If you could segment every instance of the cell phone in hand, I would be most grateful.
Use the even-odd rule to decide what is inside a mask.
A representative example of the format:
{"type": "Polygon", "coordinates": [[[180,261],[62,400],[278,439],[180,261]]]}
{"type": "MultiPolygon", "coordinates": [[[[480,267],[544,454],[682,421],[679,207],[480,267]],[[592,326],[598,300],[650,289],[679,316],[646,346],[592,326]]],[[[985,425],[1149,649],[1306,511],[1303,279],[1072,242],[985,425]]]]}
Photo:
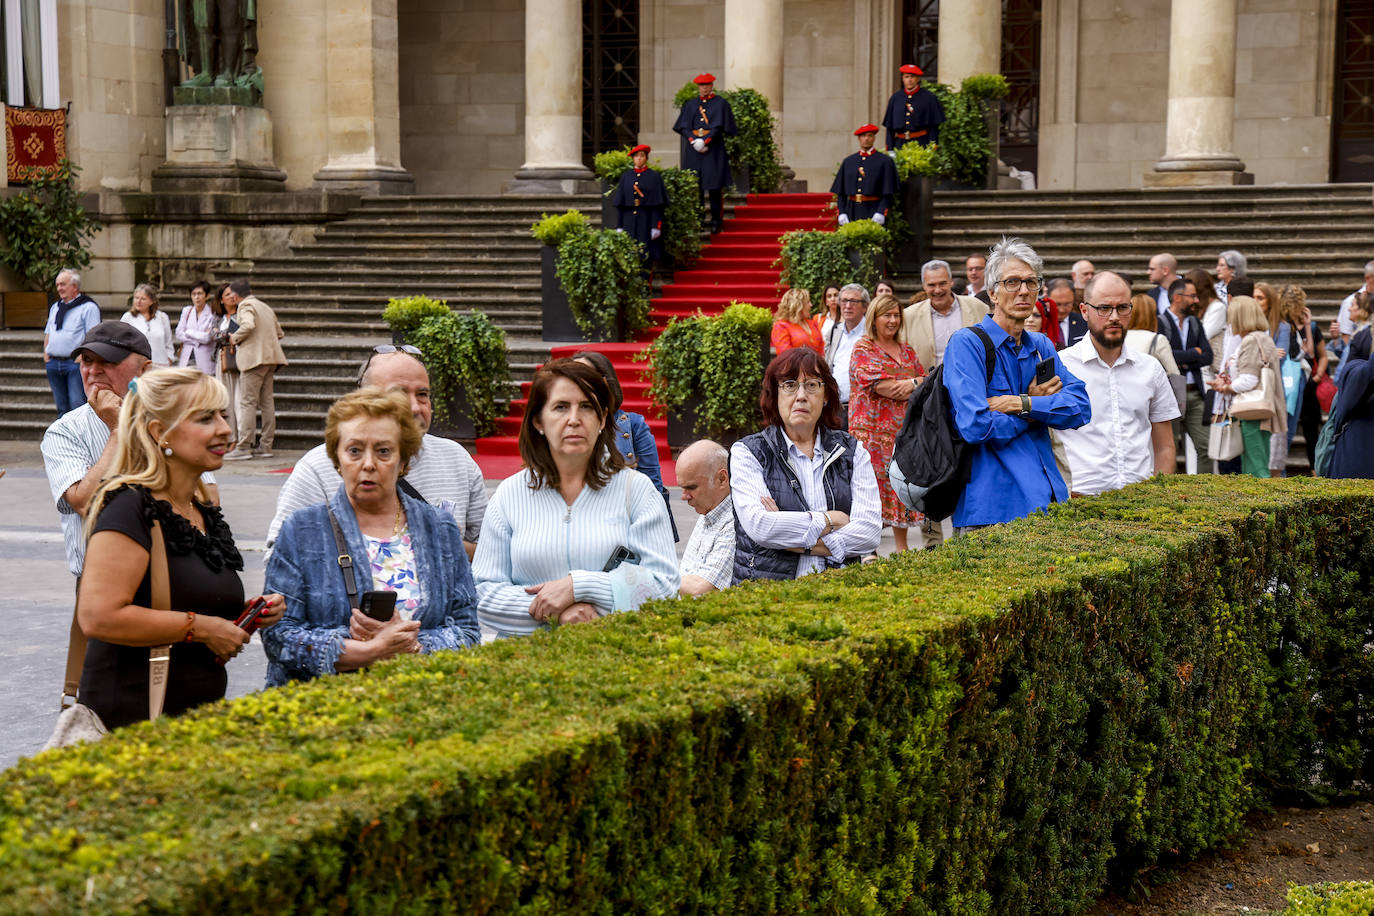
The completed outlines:
{"type": "Polygon", "coordinates": [[[250,634],[256,631],[259,626],[259,619],[268,606],[267,600],[260,595],[251,603],[236,621],[236,625],[241,629],[250,634]]]}
{"type": "Polygon", "coordinates": [[[624,563],[637,564],[640,559],[639,555],[635,552],[624,546],[618,546],[613,552],[603,568],[603,572],[610,572],[624,563]]]}
{"type": "Polygon", "coordinates": [[[361,594],[359,610],[366,616],[374,620],[384,622],[390,620],[394,613],[396,601],[396,591],[368,591],[361,594]]]}
{"type": "Polygon", "coordinates": [[[1056,374],[1054,357],[1048,357],[1038,363],[1036,367],[1035,382],[1038,385],[1042,385],[1050,381],[1056,374]]]}

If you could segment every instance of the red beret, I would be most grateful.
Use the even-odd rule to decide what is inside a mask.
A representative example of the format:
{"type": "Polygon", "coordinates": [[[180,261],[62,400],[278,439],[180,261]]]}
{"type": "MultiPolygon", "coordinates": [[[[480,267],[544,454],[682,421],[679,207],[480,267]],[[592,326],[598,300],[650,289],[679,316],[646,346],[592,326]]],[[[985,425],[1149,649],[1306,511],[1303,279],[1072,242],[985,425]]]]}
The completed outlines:
{"type": "Polygon", "coordinates": [[[715,82],[716,78],[711,73],[703,73],[693,78],[693,82],[699,85],[711,84],[715,82]]]}
{"type": "Polygon", "coordinates": [[[870,123],[871,124],[866,124],[858,128],[854,131],[854,135],[857,136],[868,133],[876,133],[879,131],[879,127],[870,123]]]}
{"type": "Polygon", "coordinates": [[[905,74],[911,74],[919,76],[924,75],[923,71],[917,66],[913,64],[908,64],[900,67],[898,72],[905,74]]]}
{"type": "Polygon", "coordinates": [[[631,156],[637,153],[642,152],[648,155],[651,151],[651,147],[646,144],[640,144],[635,146],[629,151],[631,156]]]}

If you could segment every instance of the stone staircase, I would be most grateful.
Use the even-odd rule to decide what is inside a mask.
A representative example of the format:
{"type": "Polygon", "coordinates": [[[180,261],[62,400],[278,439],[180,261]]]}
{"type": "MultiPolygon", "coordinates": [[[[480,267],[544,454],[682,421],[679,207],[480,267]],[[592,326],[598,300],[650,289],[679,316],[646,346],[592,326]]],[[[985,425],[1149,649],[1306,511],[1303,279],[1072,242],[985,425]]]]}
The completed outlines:
{"type": "MultiPolygon", "coordinates": [[[[368,348],[389,338],[379,314],[389,297],[422,293],[448,300],[455,309],[480,308],[507,330],[515,380],[525,380],[550,351],[540,338],[538,245],[527,229],[543,213],[578,207],[599,223],[600,202],[596,196],[537,198],[415,196],[365,199],[346,219],[327,225],[313,242],[254,264],[254,291],[277,310],[287,332],[287,353],[292,362],[277,378],[278,444],[283,448],[304,448],[320,442],[325,407],[351,386],[368,348]]],[[[1022,235],[1045,257],[1047,275],[1066,275],[1073,260],[1089,257],[1098,268],[1125,271],[1143,290],[1146,263],[1152,254],[1171,250],[1184,268],[1214,268],[1218,251],[1233,247],[1247,254],[1254,279],[1305,286],[1316,317],[1324,323],[1333,317],[1340,300],[1360,283],[1363,264],[1374,256],[1374,213],[1370,185],[1318,185],[1184,190],[940,192],[935,201],[934,248],[960,271],[966,254],[985,250],[1003,234],[1022,235]]],[[[0,331],[0,438],[38,439],[55,416],[41,361],[41,331],[0,331]]],[[[695,305],[685,284],[675,292],[680,301],[656,303],[655,317],[662,321],[695,305]]],[[[726,270],[735,267],[723,243],[701,265],[726,270]]],[[[719,241],[764,248],[766,240],[727,233],[719,241]]],[[[909,295],[918,283],[915,278],[898,278],[899,293],[909,295]]],[[[755,254],[742,248],[737,259],[755,254]]]]}
{"type": "Polygon", "coordinates": [[[1167,250],[1178,259],[1181,273],[1198,266],[1214,273],[1219,251],[1234,248],[1247,256],[1250,278],[1278,285],[1294,282],[1305,289],[1315,318],[1324,324],[1335,316],[1340,301],[1363,282],[1363,265],[1374,257],[1374,202],[1370,184],[1241,187],[1171,190],[942,192],[935,198],[934,249],[961,274],[964,257],[987,249],[1005,234],[1024,237],[1046,261],[1046,276],[1068,276],[1071,264],[1082,257],[1093,261],[1096,268],[1118,271],[1132,279],[1137,290],[1147,289],[1146,269],[1150,256],[1167,250]]]}

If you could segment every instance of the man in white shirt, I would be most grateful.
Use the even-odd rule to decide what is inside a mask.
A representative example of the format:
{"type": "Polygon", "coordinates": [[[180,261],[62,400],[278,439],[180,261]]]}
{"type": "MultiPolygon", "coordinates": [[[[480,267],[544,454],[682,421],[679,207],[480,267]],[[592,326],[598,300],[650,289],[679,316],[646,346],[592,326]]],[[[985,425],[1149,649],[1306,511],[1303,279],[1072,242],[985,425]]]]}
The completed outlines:
{"type": "MultiPolygon", "coordinates": [[[[375,387],[403,392],[410,400],[413,414],[424,434],[420,451],[412,460],[400,484],[409,494],[451,513],[460,528],[469,560],[474,555],[487,503],[487,494],[479,466],[458,442],[427,434],[432,418],[429,378],[417,348],[385,345],[374,348],[359,374],[359,387],[375,387]]],[[[284,521],[297,510],[327,501],[343,482],[323,444],[308,451],[296,464],[279,494],[276,514],[269,527],[266,543],[269,552],[284,521]]]]}
{"type": "Polygon", "coordinates": [[[1090,260],[1080,259],[1071,266],[1071,274],[1074,288],[1079,294],[1080,299],[1088,284],[1095,275],[1095,266],[1090,260]]]}
{"type": "Polygon", "coordinates": [[[1338,318],[1339,330],[1343,341],[1347,343],[1356,330],[1356,325],[1350,318],[1350,310],[1356,294],[1362,291],[1367,291],[1374,295],[1374,259],[1364,266],[1364,284],[1343,300],[1340,306],[1338,318]]]}
{"type": "Polygon", "coordinates": [[[1153,285],[1147,293],[1157,302],[1157,318],[1162,319],[1170,307],[1171,300],[1169,290],[1173,282],[1179,278],[1176,258],[1169,253],[1159,253],[1149,259],[1147,270],[1147,278],[1153,285]]]}
{"type": "Polygon", "coordinates": [[[840,290],[840,309],[841,321],[837,323],[827,344],[825,356],[839,389],[842,428],[847,430],[850,392],[850,361],[854,346],[864,333],[866,313],[870,298],[866,289],[858,284],[848,284],[840,290]]]}
{"type": "MultiPolygon", "coordinates": [[[[944,353],[950,337],[959,329],[977,324],[987,313],[987,308],[982,301],[971,296],[961,296],[953,294],[950,265],[942,260],[930,260],[921,269],[922,285],[929,298],[906,308],[903,313],[905,338],[916,352],[918,360],[928,374],[943,362],[944,353]]],[[[942,520],[925,518],[921,524],[924,547],[933,547],[944,541],[942,520]]]]}
{"type": "Polygon", "coordinates": [[[970,297],[978,298],[981,294],[986,295],[985,277],[986,257],[981,254],[975,254],[966,258],[965,271],[967,281],[965,294],[970,297]]]}
{"type": "Polygon", "coordinates": [[[700,516],[686,545],[680,564],[680,593],[685,596],[699,596],[729,587],[732,579],[735,548],[734,516],[728,468],[729,452],[718,443],[710,440],[701,440],[690,445],[681,452],[676,463],[676,472],[683,498],[700,516]]]}
{"type": "Polygon", "coordinates": [[[1155,358],[1123,346],[1131,312],[1131,290],[1123,277],[1105,270],[1087,284],[1082,308],[1089,332],[1082,340],[1058,354],[1070,372],[1084,382],[1093,408],[1090,422],[1075,429],[1063,429],[1058,432],[1068,456],[1074,495],[1095,495],[1146,479],[1154,473],[1173,474],[1176,457],[1171,421],[1181,415],[1164,370],[1155,358]]]}

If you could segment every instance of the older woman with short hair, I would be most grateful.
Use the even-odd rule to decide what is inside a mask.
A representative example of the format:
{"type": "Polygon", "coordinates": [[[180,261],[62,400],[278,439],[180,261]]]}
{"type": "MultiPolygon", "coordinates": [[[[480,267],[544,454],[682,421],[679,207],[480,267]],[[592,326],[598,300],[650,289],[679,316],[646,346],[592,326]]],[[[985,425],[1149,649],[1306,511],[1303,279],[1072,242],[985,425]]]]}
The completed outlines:
{"type": "Polygon", "coordinates": [[[119,319],[136,327],[148,338],[152,353],[151,368],[165,368],[170,366],[176,357],[172,328],[166,313],[159,310],[159,292],[151,283],[138,284],[133,293],[130,307],[119,319]]]}
{"type": "Polygon", "coordinates": [[[614,427],[609,415],[611,396],[607,382],[595,368],[572,359],[555,359],[535,373],[517,440],[525,468],[501,483],[489,503],[474,561],[481,623],[501,636],[527,635],[549,626],[588,622],[610,613],[635,610],[646,600],[676,596],[680,582],[668,510],[648,477],[627,467],[613,443],[614,427]]]}
{"type": "Polygon", "coordinates": [[[736,527],[735,583],[748,579],[794,579],[813,572],[857,562],[877,550],[882,521],[880,497],[871,459],[860,442],[840,427],[839,389],[825,361],[808,348],[799,348],[775,357],[766,369],[760,403],[766,428],[735,443],[731,449],[730,472],[736,527]]]}
{"type": "Polygon", "coordinates": [[[422,434],[405,393],[364,387],[337,400],[328,412],[324,445],[343,481],[328,502],[298,510],[282,524],[267,565],[266,581],[286,598],[286,617],[263,640],[269,659],[267,686],[358,669],[397,655],[455,649],[477,644],[476,592],[461,533],[451,514],[401,492],[397,484],[421,446],[422,434]],[[394,592],[395,611],[384,621],[362,614],[361,592],[394,592]]]}
{"type": "Polygon", "coordinates": [[[1217,296],[1223,302],[1229,305],[1229,299],[1228,286],[1233,280],[1247,277],[1247,258],[1240,252],[1233,249],[1221,251],[1218,257],[1216,269],[1217,282],[1215,286],[1217,296]]]}
{"type": "Polygon", "coordinates": [[[806,346],[823,355],[824,343],[819,324],[812,317],[810,296],[805,288],[791,288],[783,294],[777,308],[771,334],[771,344],[778,355],[795,347],[806,346]]]}

